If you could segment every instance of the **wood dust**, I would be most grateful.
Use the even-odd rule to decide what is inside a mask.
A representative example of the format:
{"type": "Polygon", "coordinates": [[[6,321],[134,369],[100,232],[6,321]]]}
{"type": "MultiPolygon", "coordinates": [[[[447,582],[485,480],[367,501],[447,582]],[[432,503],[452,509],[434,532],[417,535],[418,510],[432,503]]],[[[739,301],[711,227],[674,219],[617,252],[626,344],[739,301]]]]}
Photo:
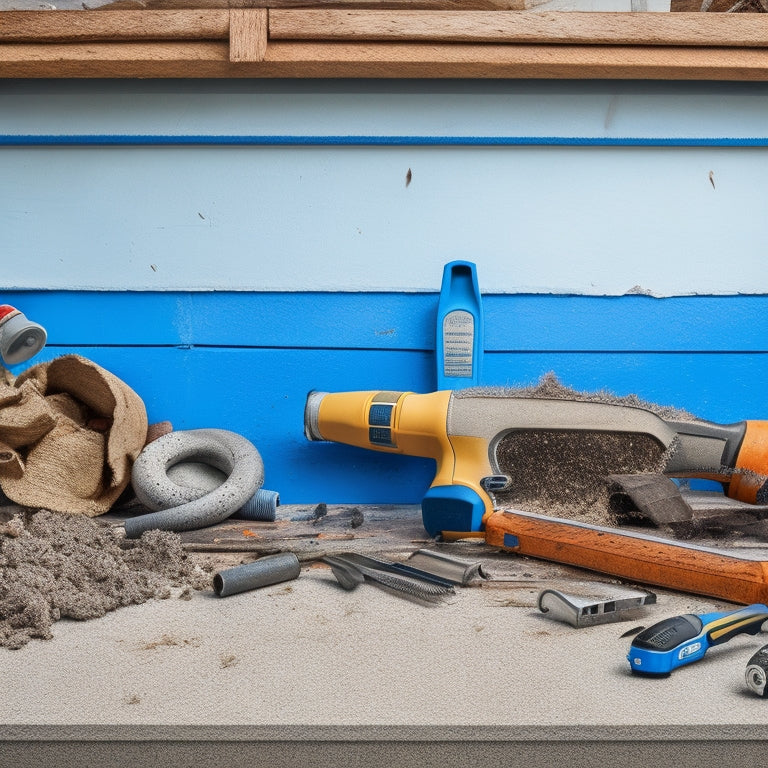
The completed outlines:
{"type": "MultiPolygon", "coordinates": [[[[540,429],[511,432],[502,438],[496,447],[496,457],[500,470],[512,478],[511,489],[495,495],[497,504],[502,507],[511,507],[553,516],[580,520],[591,524],[614,525],[616,520],[610,505],[610,496],[606,476],[613,474],[651,473],[662,471],[669,457],[669,451],[648,434],[588,431],[560,431],[540,429]]],[[[585,392],[564,386],[553,373],[548,373],[533,387],[490,391],[484,394],[511,397],[524,397],[606,403],[646,409],[663,418],[695,422],[696,417],[683,410],[644,401],[635,395],[617,396],[607,391],[585,392]]]]}
{"type": "Polygon", "coordinates": [[[212,575],[188,559],[177,534],[161,531],[148,531],[130,548],[124,548],[122,536],[117,529],[96,519],[41,510],[0,516],[0,647],[18,650],[34,638],[51,639],[54,622],[65,619],[82,621],[100,617],[121,607],[171,597],[174,587],[180,587],[184,596],[191,589],[204,589],[210,586],[212,575]]]}
{"type": "Polygon", "coordinates": [[[511,491],[496,495],[500,505],[520,508],[560,517],[576,518],[596,524],[611,524],[609,487],[605,479],[607,475],[662,471],[666,461],[666,451],[654,438],[643,434],[613,433],[585,431],[559,432],[543,430],[511,432],[502,439],[497,447],[497,459],[502,470],[514,478],[511,491]]]}

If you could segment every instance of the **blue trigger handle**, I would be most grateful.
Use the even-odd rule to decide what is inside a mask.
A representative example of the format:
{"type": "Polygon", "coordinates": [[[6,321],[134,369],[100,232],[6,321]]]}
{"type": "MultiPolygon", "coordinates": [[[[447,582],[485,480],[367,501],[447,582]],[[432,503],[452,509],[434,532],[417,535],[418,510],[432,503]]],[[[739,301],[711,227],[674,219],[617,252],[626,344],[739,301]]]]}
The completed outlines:
{"type": "Polygon", "coordinates": [[[467,486],[457,485],[449,486],[434,486],[429,489],[422,500],[422,514],[423,524],[429,535],[434,537],[443,531],[458,531],[463,532],[478,531],[482,530],[482,521],[485,510],[485,505],[483,500],[477,492],[467,486]]]}

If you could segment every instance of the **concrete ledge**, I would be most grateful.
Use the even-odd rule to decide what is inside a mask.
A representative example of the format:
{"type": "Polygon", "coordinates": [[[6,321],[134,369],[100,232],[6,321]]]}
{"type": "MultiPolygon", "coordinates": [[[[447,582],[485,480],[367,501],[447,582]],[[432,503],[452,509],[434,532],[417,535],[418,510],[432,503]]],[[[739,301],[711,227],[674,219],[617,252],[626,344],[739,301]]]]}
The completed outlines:
{"type": "Polygon", "coordinates": [[[22,768],[44,765],[64,766],[85,765],[113,766],[162,765],[171,768],[187,768],[190,764],[236,768],[256,765],[333,767],[343,765],[366,765],[372,768],[413,765],[428,768],[474,764],[485,766],[527,766],[531,768],[548,768],[559,763],[577,768],[590,768],[595,765],[638,767],[657,761],[686,767],[748,759],[759,760],[764,754],[764,741],[756,733],[752,739],[709,739],[629,740],[575,738],[562,740],[543,738],[532,740],[505,739],[443,740],[432,738],[413,740],[387,740],[350,738],[294,740],[283,738],[265,741],[248,739],[229,740],[225,729],[218,739],[193,738],[186,740],[151,739],[145,740],[63,740],[6,741],[0,744],[0,762],[22,768]]]}
{"type": "Polygon", "coordinates": [[[223,599],[203,590],[185,601],[174,597],[125,608],[89,622],[58,621],[51,641],[35,640],[17,651],[0,650],[0,766],[108,766],[284,766],[503,766],[646,766],[649,760],[696,766],[764,757],[766,702],[747,691],[743,678],[746,662],[767,637],[743,635],[710,650],[703,661],[677,670],[668,679],[652,680],[632,676],[626,658],[630,641],[624,632],[681,613],[734,609],[734,604],[657,590],[658,602],[632,621],[576,629],[543,616],[535,606],[542,587],[589,594],[595,574],[490,551],[486,565],[496,579],[484,586],[463,588],[443,604],[422,605],[366,583],[351,593],[341,589],[327,567],[305,562],[299,579],[223,599]]]}

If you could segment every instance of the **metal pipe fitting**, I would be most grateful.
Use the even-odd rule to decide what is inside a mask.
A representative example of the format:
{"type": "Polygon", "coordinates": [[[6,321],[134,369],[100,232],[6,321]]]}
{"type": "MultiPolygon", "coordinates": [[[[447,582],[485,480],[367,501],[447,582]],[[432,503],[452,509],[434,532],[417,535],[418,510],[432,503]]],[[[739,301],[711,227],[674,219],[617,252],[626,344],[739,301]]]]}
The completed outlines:
{"type": "Polygon", "coordinates": [[[213,580],[213,587],[216,594],[221,597],[225,597],[247,591],[291,580],[298,578],[301,568],[298,558],[294,553],[282,553],[263,557],[253,562],[216,573],[213,580]]]}
{"type": "Polygon", "coordinates": [[[264,478],[263,463],[260,455],[251,442],[237,433],[218,429],[197,429],[171,432],[148,444],[134,462],[132,474],[132,485],[139,501],[154,512],[125,520],[124,524],[127,538],[138,538],[145,530],[156,529],[175,531],[194,530],[219,523],[246,505],[261,487],[264,478]],[[168,469],[182,462],[196,462],[212,466],[227,477],[219,486],[201,496],[201,489],[179,485],[168,476],[168,469]]]}
{"type": "Polygon", "coordinates": [[[235,513],[238,518],[247,520],[256,521],[273,522],[276,518],[276,510],[280,503],[279,493],[274,491],[261,488],[257,491],[246,504],[235,513]]]}
{"type": "Polygon", "coordinates": [[[324,439],[319,430],[319,422],[318,424],[320,404],[327,393],[313,390],[308,393],[304,412],[304,433],[306,438],[311,441],[321,441],[324,439]]]}

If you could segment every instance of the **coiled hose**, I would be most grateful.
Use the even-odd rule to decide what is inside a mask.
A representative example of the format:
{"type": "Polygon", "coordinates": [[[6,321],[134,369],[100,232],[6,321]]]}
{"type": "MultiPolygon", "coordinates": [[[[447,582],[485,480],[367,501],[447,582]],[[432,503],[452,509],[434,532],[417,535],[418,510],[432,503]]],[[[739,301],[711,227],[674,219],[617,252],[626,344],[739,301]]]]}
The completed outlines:
{"type": "Polygon", "coordinates": [[[259,453],[251,442],[237,433],[220,429],[197,429],[170,432],[151,442],[144,448],[134,463],[132,474],[132,487],[139,501],[154,512],[127,519],[124,524],[127,538],[138,538],[144,531],[155,529],[174,531],[193,530],[210,526],[221,522],[248,505],[258,505],[259,501],[253,501],[263,482],[264,474],[263,462],[259,453]],[[168,475],[168,469],[182,462],[197,462],[211,466],[222,472],[226,478],[219,486],[210,491],[177,484],[168,475]]]}

